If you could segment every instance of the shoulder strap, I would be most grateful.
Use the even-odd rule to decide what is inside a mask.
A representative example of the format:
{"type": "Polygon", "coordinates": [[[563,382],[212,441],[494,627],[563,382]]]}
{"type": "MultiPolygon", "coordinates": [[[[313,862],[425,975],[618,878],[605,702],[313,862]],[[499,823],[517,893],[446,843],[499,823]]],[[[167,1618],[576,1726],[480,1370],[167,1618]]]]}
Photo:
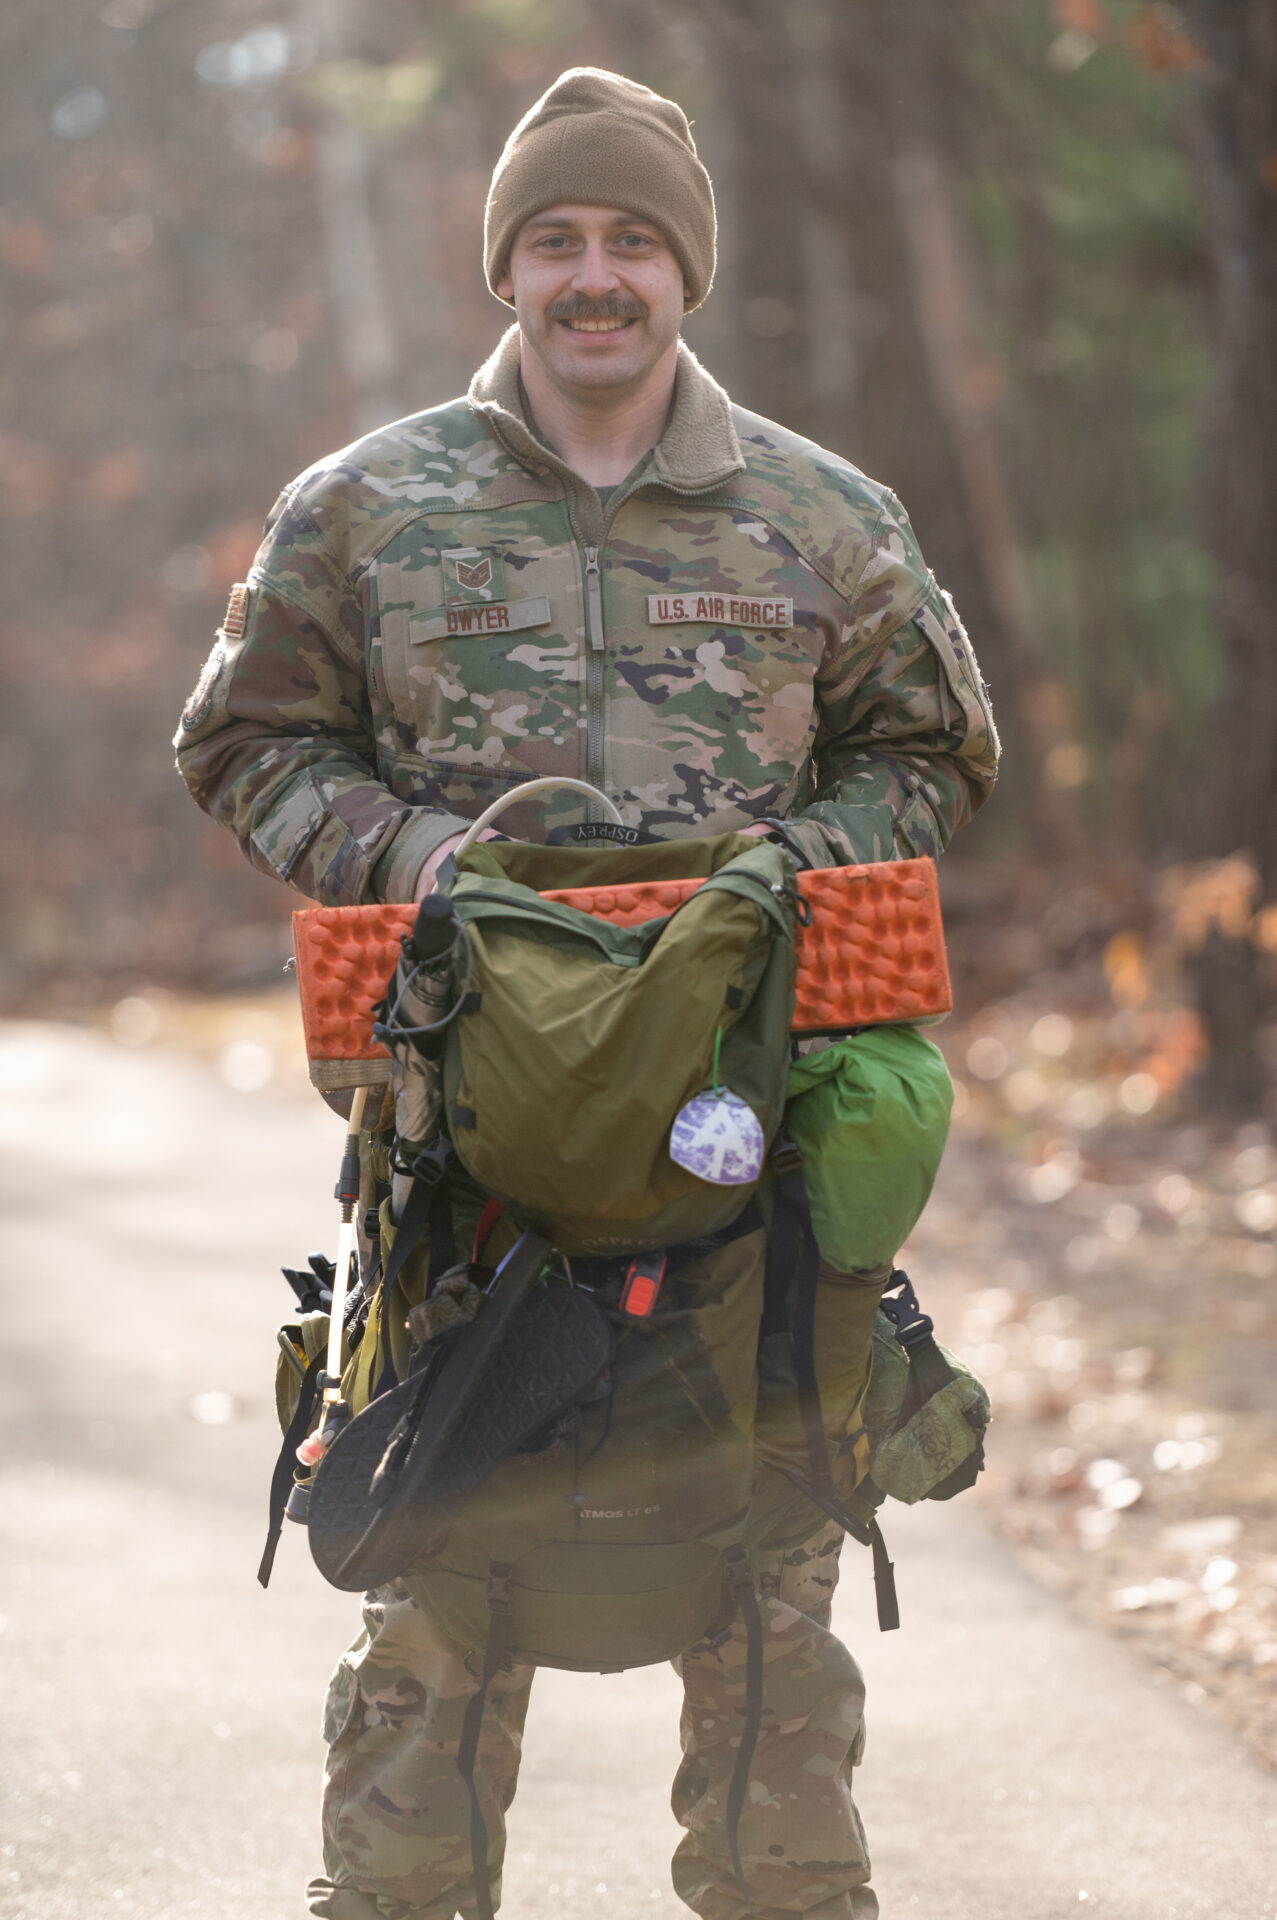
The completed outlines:
{"type": "MultiPolygon", "coordinates": [[[[455,1245],[451,1199],[447,1169],[452,1147],[445,1139],[436,1148],[420,1153],[411,1168],[413,1180],[397,1226],[390,1258],[385,1262],[379,1292],[388,1299],[393,1285],[428,1228],[430,1235],[430,1252],[427,1285],[428,1292],[440,1275],[455,1264],[455,1245]]],[[[387,1346],[382,1371],[373,1386],[373,1399],[400,1384],[387,1346]]]]}
{"type": "MultiPolygon", "coordinates": [[[[820,1259],[798,1147],[783,1131],[778,1134],[770,1156],[775,1179],[772,1225],[768,1245],[764,1300],[764,1330],[776,1318],[791,1280],[794,1285],[792,1342],[799,1406],[808,1456],[808,1475],[805,1479],[787,1470],[788,1477],[819,1507],[862,1544],[872,1548],[879,1629],[885,1632],[899,1627],[899,1610],[892,1565],[876,1517],[862,1520],[848,1510],[834,1484],[815,1368],[815,1317],[820,1259]]],[[[905,1283],[916,1318],[931,1332],[905,1275],[905,1283]]]]}

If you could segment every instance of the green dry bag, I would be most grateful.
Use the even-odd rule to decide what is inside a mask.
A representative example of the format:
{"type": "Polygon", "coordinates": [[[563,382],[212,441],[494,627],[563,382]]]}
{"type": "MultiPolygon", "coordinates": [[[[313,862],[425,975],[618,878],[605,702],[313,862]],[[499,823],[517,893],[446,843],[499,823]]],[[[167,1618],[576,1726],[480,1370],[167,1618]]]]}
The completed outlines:
{"type": "Polygon", "coordinates": [[[862,1271],[893,1261],[922,1213],[931,1191],[947,1136],[953,1092],[945,1061],[937,1048],[912,1025],[889,1025],[863,1030],[792,1065],[789,1075],[784,1125],[801,1152],[816,1239],[823,1257],[844,1272],[862,1271]]]}

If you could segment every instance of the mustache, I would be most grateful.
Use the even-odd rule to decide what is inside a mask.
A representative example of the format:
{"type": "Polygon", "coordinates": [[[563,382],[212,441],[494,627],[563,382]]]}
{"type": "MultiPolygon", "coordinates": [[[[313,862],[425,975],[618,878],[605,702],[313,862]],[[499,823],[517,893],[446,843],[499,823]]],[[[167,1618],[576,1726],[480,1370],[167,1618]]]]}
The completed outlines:
{"type": "Polygon", "coordinates": [[[645,317],[647,310],[643,303],[631,297],[609,297],[600,301],[593,301],[580,296],[564,296],[550,304],[546,310],[548,319],[557,320],[639,319],[645,317]]]}

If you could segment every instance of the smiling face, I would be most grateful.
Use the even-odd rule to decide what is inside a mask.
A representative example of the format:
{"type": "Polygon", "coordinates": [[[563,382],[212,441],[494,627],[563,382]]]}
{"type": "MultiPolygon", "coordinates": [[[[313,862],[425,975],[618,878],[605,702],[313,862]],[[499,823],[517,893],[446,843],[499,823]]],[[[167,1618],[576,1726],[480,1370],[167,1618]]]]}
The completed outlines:
{"type": "Polygon", "coordinates": [[[682,268],[658,227],[618,209],[560,204],[534,216],[518,232],[497,292],[515,306],[525,351],[534,354],[550,383],[565,397],[637,392],[672,365],[686,298],[682,268]]]}

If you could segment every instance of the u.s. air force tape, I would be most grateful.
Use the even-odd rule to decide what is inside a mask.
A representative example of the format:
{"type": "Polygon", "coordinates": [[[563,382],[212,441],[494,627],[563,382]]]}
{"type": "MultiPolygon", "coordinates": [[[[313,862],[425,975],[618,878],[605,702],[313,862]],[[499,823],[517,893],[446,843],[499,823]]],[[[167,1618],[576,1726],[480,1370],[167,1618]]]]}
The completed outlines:
{"type": "Polygon", "coordinates": [[[677,625],[695,623],[709,623],[722,626],[768,630],[787,629],[793,626],[793,599],[780,597],[761,597],[688,592],[676,594],[654,594],[648,596],[648,622],[655,625],[677,625]]]}

